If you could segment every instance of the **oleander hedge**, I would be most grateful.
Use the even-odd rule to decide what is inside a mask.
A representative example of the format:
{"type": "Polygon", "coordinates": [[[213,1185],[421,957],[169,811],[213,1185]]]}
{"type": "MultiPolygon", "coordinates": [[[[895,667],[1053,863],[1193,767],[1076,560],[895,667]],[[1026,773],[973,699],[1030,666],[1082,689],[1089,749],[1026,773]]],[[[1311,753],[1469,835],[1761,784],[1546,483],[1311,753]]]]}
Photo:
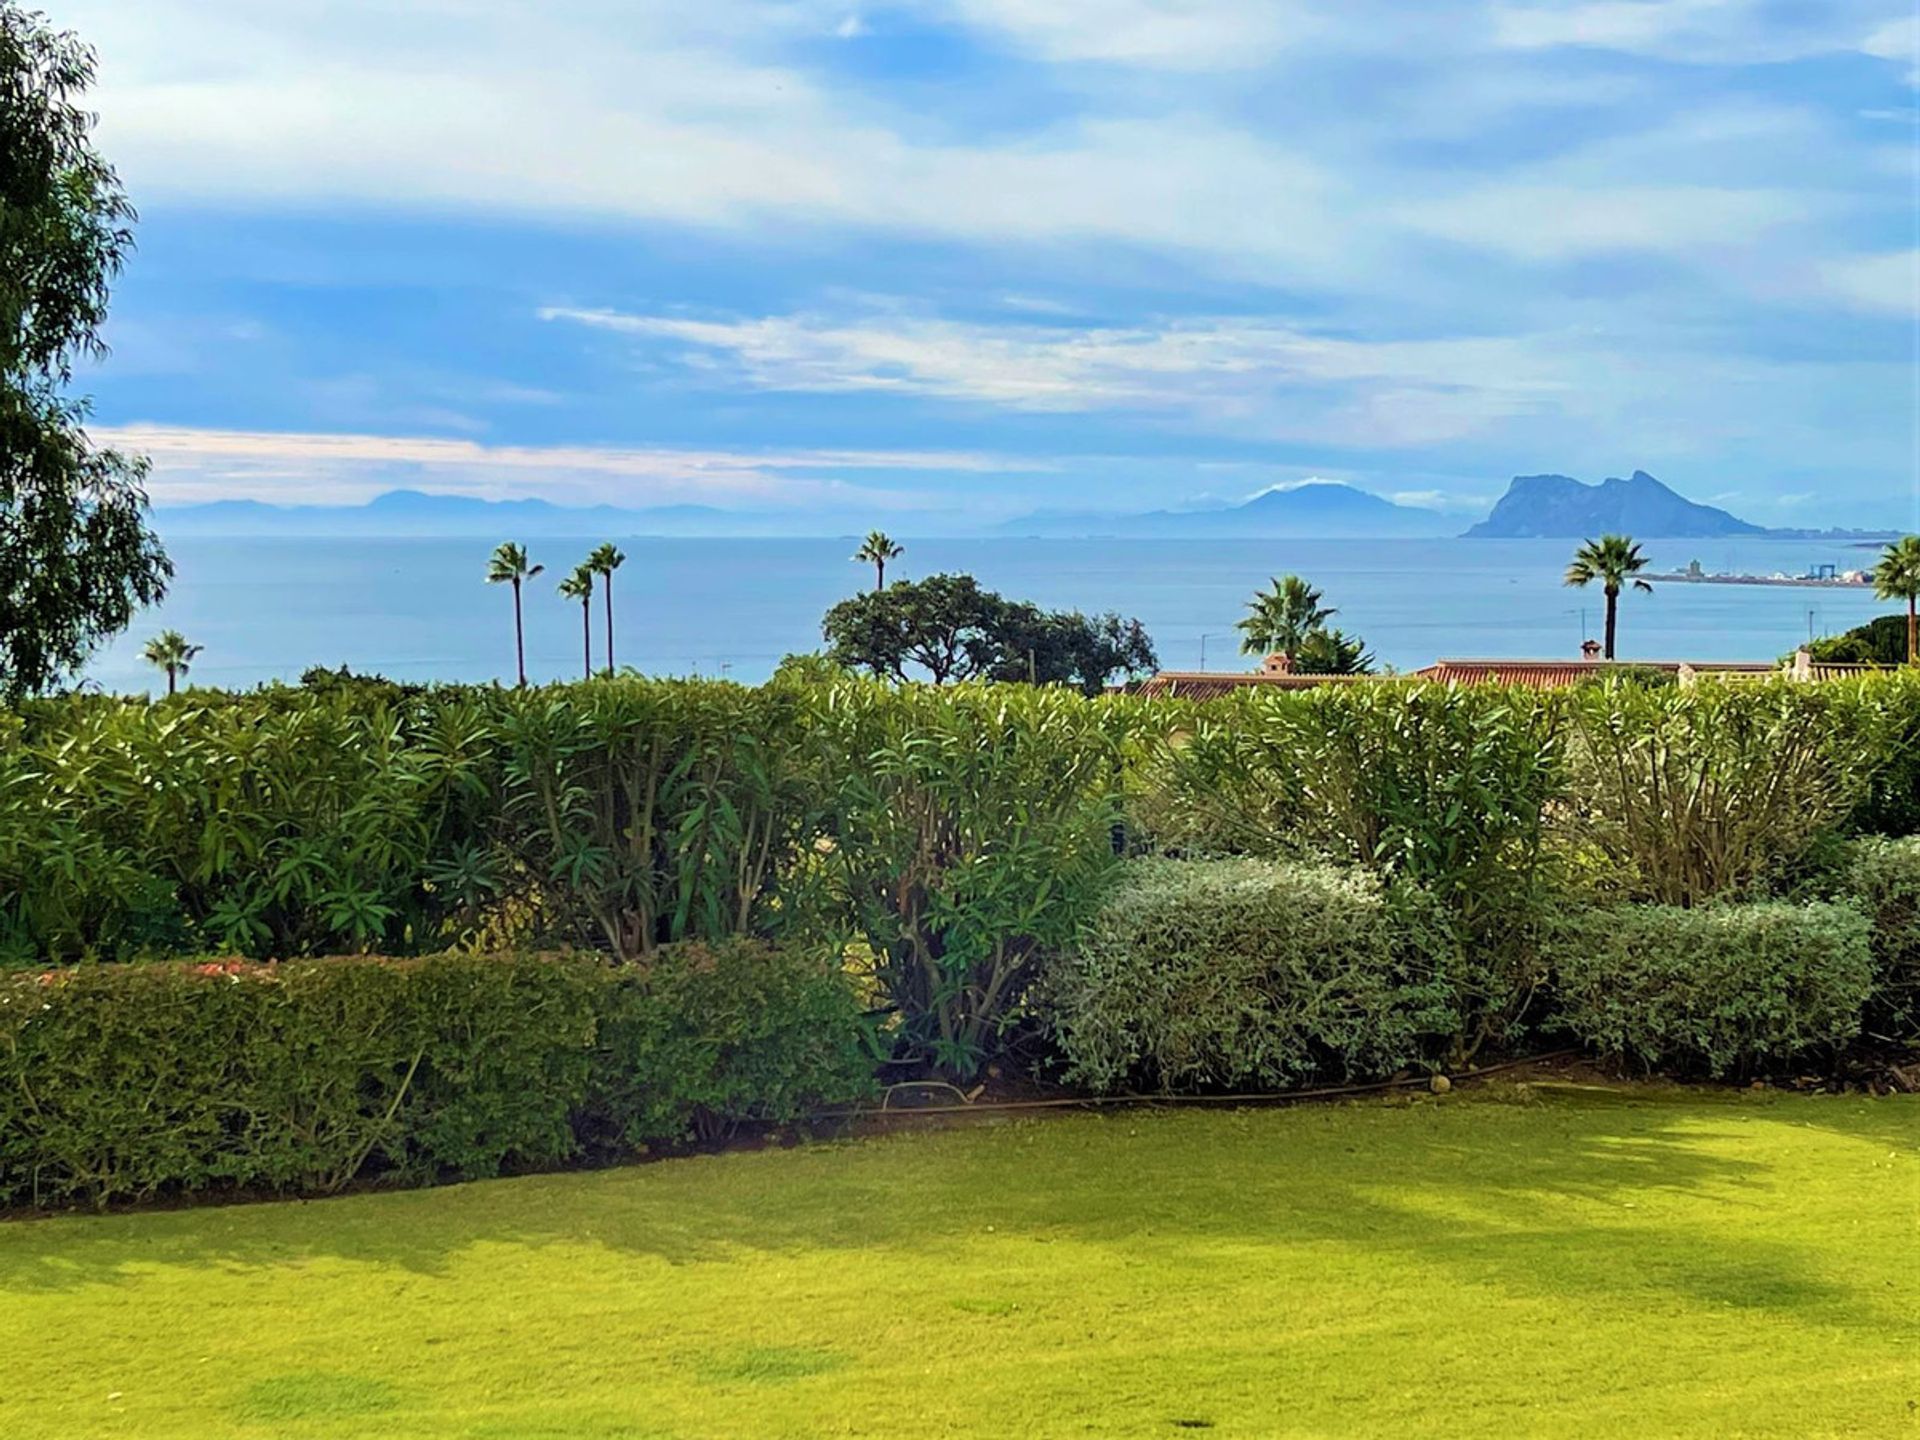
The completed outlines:
{"type": "Polygon", "coordinates": [[[782,1121],[868,1093],[872,1060],[852,991],[833,958],[737,940],[660,947],[645,966],[613,966],[597,955],[443,955],[407,959],[327,958],[263,965],[242,961],[91,966],[0,981],[0,1207],[109,1202],[213,1190],[331,1192],[363,1178],[417,1184],[621,1155],[714,1133],[745,1120],[782,1121]]]}

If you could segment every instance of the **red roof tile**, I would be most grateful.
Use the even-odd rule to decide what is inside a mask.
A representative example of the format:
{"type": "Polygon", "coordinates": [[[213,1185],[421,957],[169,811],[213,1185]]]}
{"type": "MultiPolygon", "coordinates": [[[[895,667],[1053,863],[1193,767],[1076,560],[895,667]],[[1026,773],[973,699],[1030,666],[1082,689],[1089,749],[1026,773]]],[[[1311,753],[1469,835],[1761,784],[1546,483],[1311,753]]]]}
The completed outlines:
{"type": "Polygon", "coordinates": [[[1161,671],[1140,685],[1139,693],[1151,696],[1170,696],[1198,700],[1216,699],[1242,689],[1271,689],[1294,690],[1375,680],[1376,676],[1326,675],[1266,672],[1175,672],[1161,671]]]}

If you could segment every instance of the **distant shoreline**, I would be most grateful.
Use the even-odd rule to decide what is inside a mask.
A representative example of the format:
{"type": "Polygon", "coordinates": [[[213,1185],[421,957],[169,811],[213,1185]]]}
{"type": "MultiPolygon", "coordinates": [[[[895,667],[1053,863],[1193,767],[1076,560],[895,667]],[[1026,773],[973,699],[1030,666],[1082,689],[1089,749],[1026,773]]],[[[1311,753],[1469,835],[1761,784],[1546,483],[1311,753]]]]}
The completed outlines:
{"type": "Polygon", "coordinates": [[[1825,589],[1861,589],[1871,587],[1872,581],[1840,578],[1766,576],[1755,574],[1691,574],[1684,571],[1642,577],[1651,582],[1675,584],[1713,584],[1790,587],[1825,589]]]}

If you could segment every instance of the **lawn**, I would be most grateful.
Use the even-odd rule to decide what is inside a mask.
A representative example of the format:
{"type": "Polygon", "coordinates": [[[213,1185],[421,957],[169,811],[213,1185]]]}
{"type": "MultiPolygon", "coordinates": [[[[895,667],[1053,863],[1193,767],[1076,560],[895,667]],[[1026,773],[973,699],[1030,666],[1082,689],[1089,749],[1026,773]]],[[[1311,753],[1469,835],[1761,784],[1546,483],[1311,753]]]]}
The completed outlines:
{"type": "Polygon", "coordinates": [[[1371,1435],[1920,1436],[1920,1101],[1558,1085],[1293,1110],[1109,1113],[324,1201],[0,1224],[0,1436],[29,1437],[558,1437],[1371,1435]]]}

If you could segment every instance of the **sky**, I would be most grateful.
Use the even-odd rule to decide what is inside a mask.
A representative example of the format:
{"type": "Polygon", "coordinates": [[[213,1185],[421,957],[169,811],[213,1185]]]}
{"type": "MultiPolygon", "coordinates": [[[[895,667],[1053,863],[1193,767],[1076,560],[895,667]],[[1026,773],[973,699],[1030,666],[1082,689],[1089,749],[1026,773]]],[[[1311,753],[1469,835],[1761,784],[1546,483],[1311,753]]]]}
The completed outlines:
{"type": "Polygon", "coordinates": [[[961,530],[1033,511],[1125,511],[1222,503],[1317,477],[1474,518],[1518,475],[1552,470],[1592,481],[1645,468],[1691,496],[1775,525],[1912,524],[1916,509],[1920,18],[1910,0],[778,0],[542,0],[35,0],[98,50],[97,139],[141,210],[137,251],[116,289],[107,362],[85,374],[98,436],[150,454],[157,504],[236,498],[351,505],[393,487],[572,504],[698,504],[792,515],[795,525],[961,530]]]}

